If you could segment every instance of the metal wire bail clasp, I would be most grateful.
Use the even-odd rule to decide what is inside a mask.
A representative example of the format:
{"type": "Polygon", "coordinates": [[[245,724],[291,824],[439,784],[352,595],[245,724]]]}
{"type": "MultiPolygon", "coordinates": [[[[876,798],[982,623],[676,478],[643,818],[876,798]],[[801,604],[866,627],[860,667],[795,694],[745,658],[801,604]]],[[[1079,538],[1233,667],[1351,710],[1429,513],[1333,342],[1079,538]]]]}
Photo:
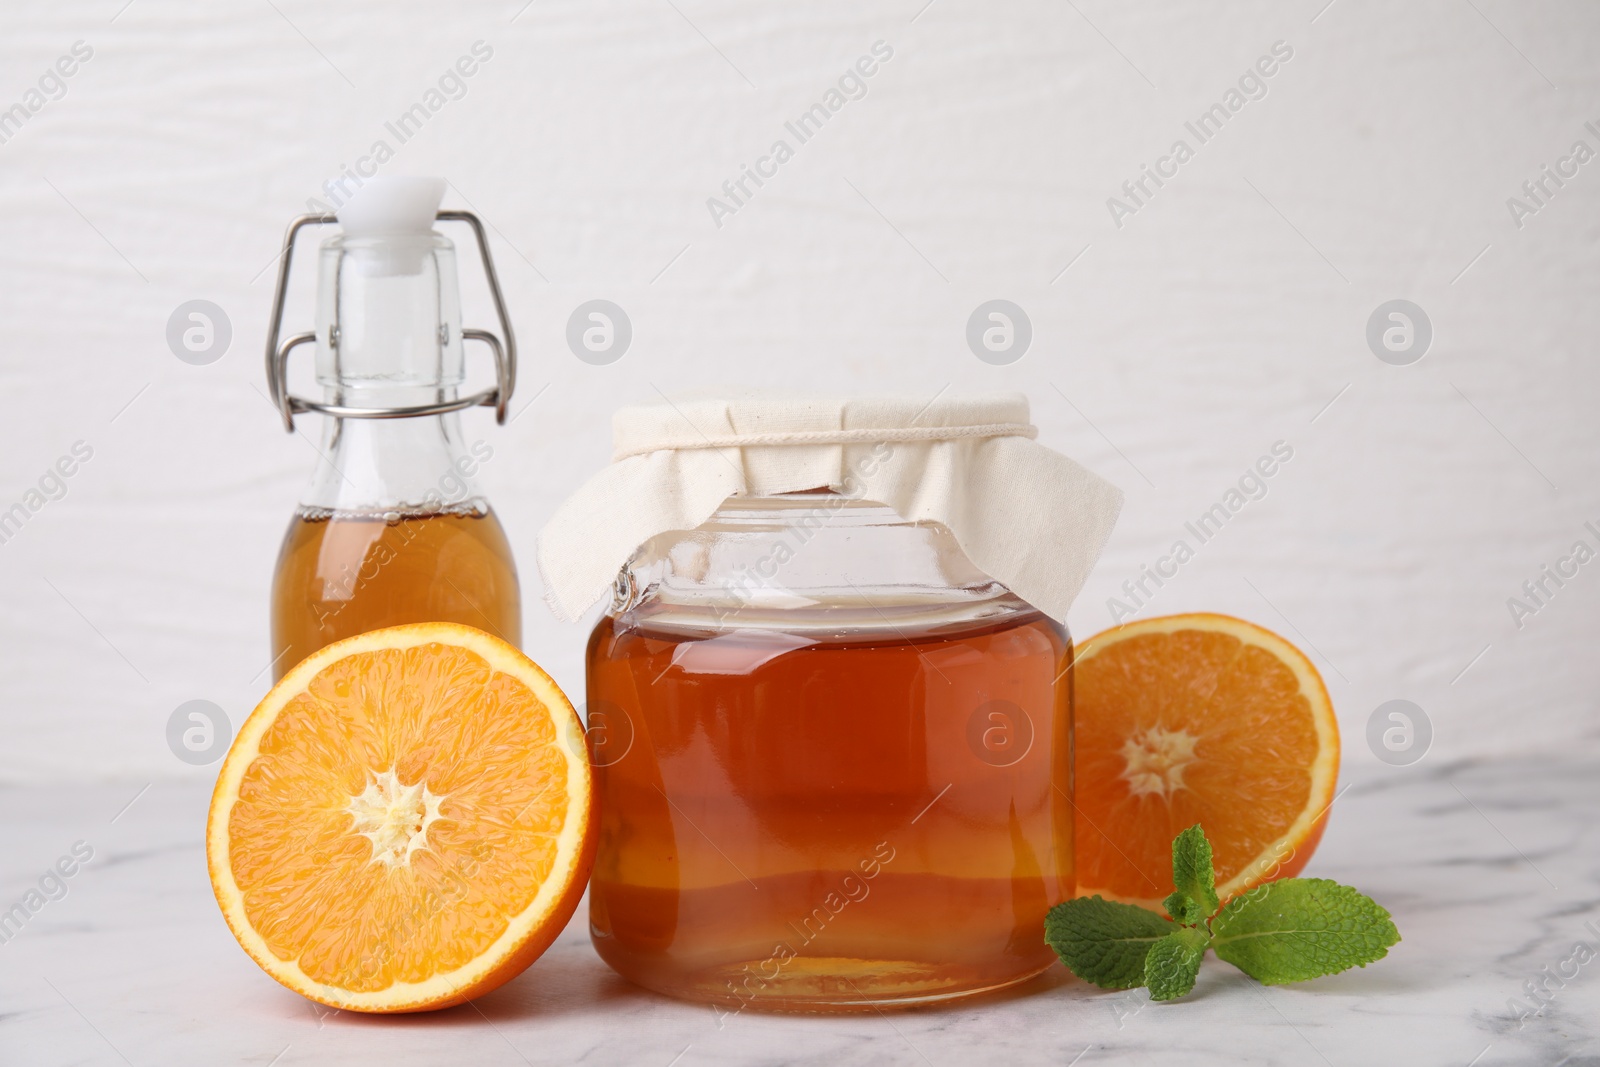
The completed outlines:
{"type": "Polygon", "coordinates": [[[280,340],[285,302],[295,242],[301,228],[338,222],[335,214],[307,214],[295,218],[286,231],[273,301],[265,356],[267,377],[271,399],[280,412],[287,432],[293,432],[296,413],[315,412],[341,418],[369,418],[382,419],[437,415],[479,406],[495,407],[497,424],[504,425],[515,382],[517,361],[515,339],[482,222],[473,212],[450,210],[437,212],[436,220],[465,222],[472,228],[501,331],[501,337],[488,330],[470,328],[461,330],[461,339],[482,341],[492,349],[496,366],[496,387],[450,401],[406,407],[380,408],[351,407],[314,401],[288,394],[287,357],[298,346],[317,341],[316,332],[298,333],[280,340]]]}

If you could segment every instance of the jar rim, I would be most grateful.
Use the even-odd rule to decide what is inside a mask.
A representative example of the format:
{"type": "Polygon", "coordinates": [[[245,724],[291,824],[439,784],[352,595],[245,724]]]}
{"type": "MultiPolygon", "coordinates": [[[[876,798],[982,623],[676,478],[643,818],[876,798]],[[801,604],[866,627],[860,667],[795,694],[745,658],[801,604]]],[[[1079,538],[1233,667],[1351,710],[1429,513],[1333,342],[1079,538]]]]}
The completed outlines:
{"type": "MultiPolygon", "coordinates": [[[[886,503],[824,488],[777,494],[728,496],[697,529],[734,528],[744,529],[789,521],[792,516],[826,517],[830,524],[865,527],[944,527],[941,523],[931,520],[905,518],[886,503]]],[[[670,531],[669,533],[687,534],[694,531],[670,531]]]]}

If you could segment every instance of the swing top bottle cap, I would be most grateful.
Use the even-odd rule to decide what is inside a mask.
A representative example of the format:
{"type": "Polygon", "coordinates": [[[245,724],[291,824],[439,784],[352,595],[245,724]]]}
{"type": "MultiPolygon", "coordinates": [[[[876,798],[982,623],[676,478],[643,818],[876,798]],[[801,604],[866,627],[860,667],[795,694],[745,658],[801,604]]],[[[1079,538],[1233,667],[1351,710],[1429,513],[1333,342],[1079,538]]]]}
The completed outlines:
{"type": "Polygon", "coordinates": [[[380,176],[369,179],[337,213],[338,220],[346,235],[354,237],[427,234],[432,231],[446,187],[445,179],[401,176],[380,176]]]}
{"type": "Polygon", "coordinates": [[[339,419],[385,419],[441,415],[476,406],[493,406],[502,425],[515,382],[516,345],[481,220],[467,210],[439,211],[447,183],[443,178],[397,177],[370,178],[335,215],[307,215],[294,219],[285,235],[267,340],[268,385],[286,431],[293,432],[297,412],[321,412],[339,419]],[[336,224],[343,231],[323,241],[318,251],[319,283],[316,329],[283,338],[283,320],[296,236],[303,227],[336,224]],[[440,220],[470,225],[500,326],[499,335],[462,324],[453,243],[434,226],[440,220]],[[489,345],[495,357],[496,387],[466,396],[440,397],[437,387],[462,383],[462,342],[475,341],[489,345]],[[318,380],[334,393],[319,401],[289,394],[287,359],[296,346],[316,345],[318,380]],[[432,397],[378,396],[372,389],[431,389],[432,397]],[[371,387],[357,402],[350,391],[358,387],[371,387]]]}

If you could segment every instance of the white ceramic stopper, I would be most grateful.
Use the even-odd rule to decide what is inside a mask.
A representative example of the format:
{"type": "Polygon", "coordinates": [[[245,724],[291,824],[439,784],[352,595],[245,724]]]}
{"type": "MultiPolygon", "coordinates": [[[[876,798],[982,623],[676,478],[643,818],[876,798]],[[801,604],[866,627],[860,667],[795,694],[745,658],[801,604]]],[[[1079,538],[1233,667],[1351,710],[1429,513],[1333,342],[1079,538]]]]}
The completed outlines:
{"type": "Polygon", "coordinates": [[[378,176],[367,181],[337,213],[338,221],[347,235],[360,237],[387,235],[426,234],[432,230],[446,187],[445,179],[401,176],[378,176]]]}

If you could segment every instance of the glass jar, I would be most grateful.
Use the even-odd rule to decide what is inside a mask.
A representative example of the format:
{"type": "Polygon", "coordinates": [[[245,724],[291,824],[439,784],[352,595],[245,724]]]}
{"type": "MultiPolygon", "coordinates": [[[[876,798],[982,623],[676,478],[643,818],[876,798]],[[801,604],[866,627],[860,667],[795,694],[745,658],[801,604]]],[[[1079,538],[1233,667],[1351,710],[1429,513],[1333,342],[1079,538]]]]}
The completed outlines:
{"type": "Polygon", "coordinates": [[[985,992],[1031,978],[1052,963],[1041,926],[1048,907],[1072,895],[1071,644],[1065,629],[972,565],[946,526],[906,521],[888,507],[825,491],[731,499],[696,530],[663,533],[644,545],[619,575],[613,604],[589,638],[587,696],[601,833],[590,892],[591,937],[600,956],[623,976],[659,992],[736,1009],[833,1010],[928,1002],[985,992]]]}

